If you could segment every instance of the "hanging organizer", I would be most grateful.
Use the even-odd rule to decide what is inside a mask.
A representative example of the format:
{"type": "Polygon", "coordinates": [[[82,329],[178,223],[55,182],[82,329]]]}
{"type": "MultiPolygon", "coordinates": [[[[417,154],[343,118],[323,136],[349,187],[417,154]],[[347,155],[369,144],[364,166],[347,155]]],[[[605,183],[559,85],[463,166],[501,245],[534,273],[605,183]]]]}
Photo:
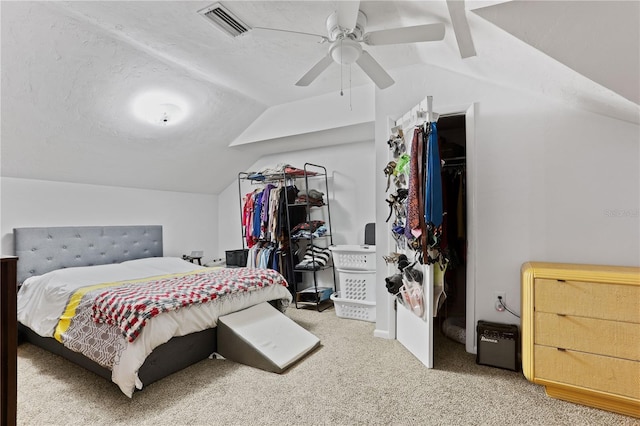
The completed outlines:
{"type": "MultiPolygon", "coordinates": [[[[408,238],[407,223],[407,204],[417,193],[409,193],[410,166],[414,132],[417,127],[428,126],[428,131],[434,131],[436,126],[431,126],[440,115],[432,111],[432,96],[427,96],[427,111],[423,110],[421,103],[394,123],[388,143],[392,159],[385,170],[388,180],[389,227],[394,241],[391,251],[405,256],[410,267],[422,274],[420,282],[416,281],[412,275],[403,273],[403,285],[393,287],[397,291],[398,301],[414,314],[423,319],[429,316],[436,316],[439,307],[445,299],[443,280],[444,270],[431,258],[439,256],[438,251],[415,249],[433,242],[433,233],[429,233],[424,224],[420,231],[427,237],[408,238]],[[433,288],[433,296],[430,294],[433,288]]],[[[422,166],[422,178],[425,183],[420,187],[423,192],[430,178],[439,178],[439,167],[434,175],[428,163],[429,159],[425,157],[422,166]]],[[[427,198],[421,206],[420,214],[433,206],[427,198]]],[[[422,143],[426,152],[429,132],[425,132],[425,138],[422,143]]],[[[437,156],[433,161],[440,162],[437,156]]],[[[389,272],[399,273],[397,269],[389,272]]],[[[440,203],[440,218],[442,212],[440,203]]]]}

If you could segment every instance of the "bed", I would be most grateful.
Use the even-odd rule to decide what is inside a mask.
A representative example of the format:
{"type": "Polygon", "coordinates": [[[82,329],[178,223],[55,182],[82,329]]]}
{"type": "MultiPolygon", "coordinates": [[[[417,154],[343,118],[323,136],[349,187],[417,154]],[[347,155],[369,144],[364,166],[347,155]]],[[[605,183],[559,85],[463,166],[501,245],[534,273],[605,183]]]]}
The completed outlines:
{"type": "Polygon", "coordinates": [[[64,357],[116,383],[125,395],[132,397],[134,391],[206,358],[216,351],[216,327],[218,317],[268,301],[283,312],[292,300],[285,279],[275,271],[244,268],[208,268],[188,262],[180,258],[163,257],[162,226],[149,226],[131,226],[14,228],[15,253],[18,258],[18,312],[19,330],[24,340],[64,357]]]}

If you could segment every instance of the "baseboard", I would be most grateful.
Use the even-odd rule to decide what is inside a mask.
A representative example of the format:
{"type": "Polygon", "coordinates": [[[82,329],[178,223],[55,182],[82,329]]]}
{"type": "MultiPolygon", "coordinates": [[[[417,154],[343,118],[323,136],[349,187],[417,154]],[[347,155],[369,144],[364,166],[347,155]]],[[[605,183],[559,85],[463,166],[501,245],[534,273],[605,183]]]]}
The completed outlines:
{"type": "Polygon", "coordinates": [[[381,330],[377,329],[375,330],[374,331],[374,337],[376,337],[386,339],[392,339],[392,338],[387,330],[381,330]]]}

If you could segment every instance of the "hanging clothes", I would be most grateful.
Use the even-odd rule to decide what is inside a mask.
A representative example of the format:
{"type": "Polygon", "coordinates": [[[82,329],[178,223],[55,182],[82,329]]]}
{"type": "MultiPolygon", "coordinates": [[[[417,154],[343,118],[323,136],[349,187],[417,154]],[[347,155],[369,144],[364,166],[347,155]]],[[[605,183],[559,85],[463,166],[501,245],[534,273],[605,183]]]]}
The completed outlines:
{"type": "Polygon", "coordinates": [[[458,180],[458,193],[456,214],[457,226],[457,235],[459,239],[466,239],[465,218],[464,208],[465,204],[465,186],[464,179],[465,175],[462,173],[457,174],[458,180]]]}
{"type": "Polygon", "coordinates": [[[269,207],[268,238],[271,242],[276,243],[277,241],[278,211],[280,195],[282,189],[281,185],[271,190],[270,194],[269,207]]]}
{"type": "Polygon", "coordinates": [[[258,239],[260,238],[261,221],[262,201],[263,191],[256,193],[254,201],[254,211],[253,224],[252,235],[258,239]]]}
{"type": "Polygon", "coordinates": [[[306,217],[306,205],[293,205],[299,191],[297,187],[293,185],[290,185],[283,188],[280,195],[278,211],[278,236],[281,243],[288,238],[289,233],[293,227],[304,221],[306,217]],[[286,223],[289,223],[289,229],[287,229],[286,223]]]}
{"type": "Polygon", "coordinates": [[[424,213],[422,206],[421,199],[423,176],[423,132],[421,127],[414,130],[414,135],[411,146],[407,208],[407,215],[405,236],[408,238],[419,238],[422,233],[420,216],[424,213]]]}
{"type": "Polygon", "coordinates": [[[441,172],[441,167],[438,143],[437,126],[435,122],[428,123],[429,129],[427,147],[427,170],[425,194],[425,221],[428,225],[431,224],[435,227],[441,226],[443,219],[443,202],[441,172]]]}
{"type": "Polygon", "coordinates": [[[282,186],[275,186],[271,184],[267,184],[264,189],[251,192],[246,195],[244,200],[242,222],[247,248],[253,247],[258,241],[275,243],[281,247],[287,244],[291,229],[287,229],[287,222],[292,228],[305,220],[306,216],[306,205],[298,205],[294,202],[299,191],[294,185],[282,186]]]}
{"type": "Polygon", "coordinates": [[[256,243],[257,239],[253,234],[254,204],[256,192],[254,191],[246,194],[243,209],[242,224],[246,242],[248,248],[250,248],[256,243]]]}
{"type": "Polygon", "coordinates": [[[267,184],[263,190],[263,194],[261,200],[261,204],[260,231],[260,238],[265,240],[269,240],[269,212],[270,192],[275,186],[271,184],[267,184]]]}

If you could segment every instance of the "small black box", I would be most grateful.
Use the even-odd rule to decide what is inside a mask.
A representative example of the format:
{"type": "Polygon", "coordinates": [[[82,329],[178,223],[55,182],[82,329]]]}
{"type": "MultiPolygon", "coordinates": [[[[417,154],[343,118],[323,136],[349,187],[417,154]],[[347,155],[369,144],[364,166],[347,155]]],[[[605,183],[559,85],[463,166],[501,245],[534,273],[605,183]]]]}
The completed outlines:
{"type": "Polygon", "coordinates": [[[519,352],[520,344],[518,325],[495,323],[479,320],[477,324],[477,351],[476,364],[491,366],[516,371],[520,370],[519,352]]]}
{"type": "Polygon", "coordinates": [[[225,260],[226,266],[246,267],[247,263],[248,253],[248,249],[242,249],[238,250],[225,251],[225,256],[226,256],[225,260]]]}

